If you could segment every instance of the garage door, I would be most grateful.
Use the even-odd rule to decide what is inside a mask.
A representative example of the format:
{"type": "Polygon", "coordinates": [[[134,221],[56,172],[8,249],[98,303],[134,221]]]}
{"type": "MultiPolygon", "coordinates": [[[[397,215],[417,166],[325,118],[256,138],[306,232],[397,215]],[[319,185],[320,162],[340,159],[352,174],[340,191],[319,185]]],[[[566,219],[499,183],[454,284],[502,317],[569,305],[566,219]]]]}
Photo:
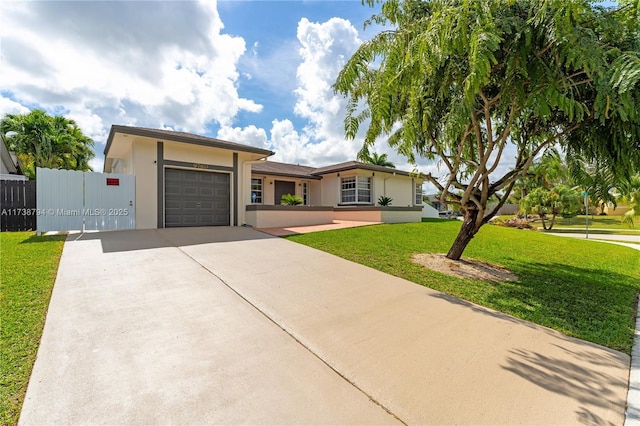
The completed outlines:
{"type": "Polygon", "coordinates": [[[165,227],[190,226],[230,226],[230,174],[174,169],[165,169],[165,227]]]}

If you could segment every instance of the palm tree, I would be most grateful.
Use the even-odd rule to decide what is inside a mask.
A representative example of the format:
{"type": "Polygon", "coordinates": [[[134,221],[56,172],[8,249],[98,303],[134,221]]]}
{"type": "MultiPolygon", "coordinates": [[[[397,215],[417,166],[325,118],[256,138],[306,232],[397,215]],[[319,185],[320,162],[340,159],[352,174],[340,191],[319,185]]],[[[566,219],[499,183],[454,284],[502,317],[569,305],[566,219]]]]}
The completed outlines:
{"type": "Polygon", "coordinates": [[[549,190],[559,184],[567,184],[569,179],[569,171],[562,156],[557,149],[552,147],[544,151],[541,157],[535,160],[529,170],[529,172],[514,185],[514,198],[517,200],[524,198],[530,191],[536,188],[542,188],[549,190]]]}
{"type": "Polygon", "coordinates": [[[607,203],[617,206],[617,200],[614,191],[618,179],[611,169],[601,162],[597,161],[587,161],[583,156],[577,155],[572,155],[567,157],[568,165],[573,183],[588,193],[590,200],[594,206],[600,205],[602,214],[607,203]]]}
{"type": "Polygon", "coordinates": [[[379,154],[375,152],[370,153],[366,152],[368,153],[363,153],[359,154],[358,159],[365,163],[377,165],[386,167],[395,168],[394,164],[388,160],[388,157],[386,153],[379,154]]]}
{"type": "Polygon", "coordinates": [[[50,116],[43,111],[36,109],[27,114],[6,114],[0,122],[0,132],[4,137],[9,149],[16,152],[24,166],[25,175],[31,178],[35,178],[35,167],[80,170],[90,170],[89,160],[94,157],[93,142],[89,137],[85,136],[75,122],[62,116],[50,116]]]}
{"type": "Polygon", "coordinates": [[[622,219],[623,222],[629,224],[632,228],[634,225],[634,217],[640,216],[640,174],[636,174],[627,181],[620,185],[619,189],[623,198],[628,203],[628,209],[625,213],[622,219]]]}

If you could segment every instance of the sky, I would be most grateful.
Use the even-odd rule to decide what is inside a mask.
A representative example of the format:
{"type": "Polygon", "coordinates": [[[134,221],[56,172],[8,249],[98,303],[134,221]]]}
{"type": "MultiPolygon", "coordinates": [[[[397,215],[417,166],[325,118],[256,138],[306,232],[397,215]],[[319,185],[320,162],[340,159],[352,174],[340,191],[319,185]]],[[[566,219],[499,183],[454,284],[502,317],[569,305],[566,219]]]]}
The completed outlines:
{"type": "MultiPolygon", "coordinates": [[[[345,99],[330,89],[338,72],[363,40],[373,37],[380,28],[368,27],[365,31],[363,23],[377,11],[361,4],[361,0],[221,1],[0,1],[0,116],[9,113],[25,113],[35,108],[74,119],[86,135],[94,139],[96,158],[90,162],[94,170],[102,171],[105,144],[111,125],[127,125],[185,131],[269,149],[276,153],[270,160],[316,166],[354,160],[363,143],[361,135],[350,141],[345,140],[343,126],[345,99]]],[[[373,151],[386,154],[399,169],[412,170],[406,159],[396,154],[381,139],[373,151]]],[[[418,162],[418,171],[442,175],[436,165],[423,160],[418,162]]],[[[511,160],[507,158],[498,172],[508,168],[511,160]]]]}
{"type": "MultiPolygon", "coordinates": [[[[104,146],[111,125],[127,125],[185,131],[270,149],[277,153],[270,160],[320,166],[355,159],[363,139],[345,141],[343,127],[345,100],[330,89],[338,72],[362,41],[375,35],[376,28],[363,29],[363,23],[376,11],[357,0],[323,1],[255,1],[78,1],[0,2],[0,117],[7,113],[26,113],[35,107],[73,119],[95,143],[96,158],[90,163],[96,171],[102,171],[104,146]]],[[[377,152],[387,152],[399,168],[411,169],[406,160],[395,154],[381,142],[377,152]]]]}

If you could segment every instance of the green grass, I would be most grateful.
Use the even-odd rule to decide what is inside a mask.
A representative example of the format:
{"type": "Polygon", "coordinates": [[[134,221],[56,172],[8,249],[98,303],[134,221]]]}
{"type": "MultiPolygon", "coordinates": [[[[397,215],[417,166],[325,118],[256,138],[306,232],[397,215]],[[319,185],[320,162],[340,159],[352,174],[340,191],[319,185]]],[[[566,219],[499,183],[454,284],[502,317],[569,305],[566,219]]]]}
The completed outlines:
{"type": "Polygon", "coordinates": [[[454,296],[558,330],[566,334],[603,345],[630,354],[633,340],[636,295],[640,288],[640,251],[617,245],[552,236],[538,232],[487,225],[482,228],[466,249],[463,258],[473,258],[507,267],[521,279],[517,282],[500,283],[456,278],[436,272],[410,262],[410,257],[417,253],[446,253],[459,230],[460,221],[434,219],[421,223],[380,225],[289,236],[290,240],[316,248],[454,296]]]}
{"type": "Polygon", "coordinates": [[[17,423],[42,333],[47,310],[63,246],[64,236],[36,237],[33,232],[1,232],[0,237],[0,276],[1,280],[0,299],[0,376],[0,420],[2,425],[13,425],[17,423]]]}
{"type": "MultiPolygon", "coordinates": [[[[589,216],[589,224],[590,232],[608,234],[621,234],[640,235],[640,229],[631,227],[627,224],[621,221],[622,216],[589,216]]],[[[558,232],[563,231],[557,228],[575,229],[575,232],[584,232],[586,225],[586,219],[584,215],[580,215],[572,218],[567,218],[557,217],[551,232],[558,232]]],[[[537,220],[532,223],[532,226],[542,228],[541,220],[537,220]]],[[[504,220],[515,217],[513,214],[508,216],[500,216],[499,218],[504,220]]]]}

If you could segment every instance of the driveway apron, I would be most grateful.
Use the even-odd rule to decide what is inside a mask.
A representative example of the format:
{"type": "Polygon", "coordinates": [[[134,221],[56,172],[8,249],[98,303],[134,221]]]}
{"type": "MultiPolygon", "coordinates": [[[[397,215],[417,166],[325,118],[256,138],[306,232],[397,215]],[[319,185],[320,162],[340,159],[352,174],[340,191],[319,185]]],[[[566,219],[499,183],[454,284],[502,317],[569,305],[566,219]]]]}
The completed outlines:
{"type": "Polygon", "coordinates": [[[341,423],[379,424],[399,421],[410,424],[623,424],[630,359],[625,354],[569,337],[310,248],[244,228],[189,228],[105,233],[69,239],[65,246],[41,345],[21,417],[21,424],[52,423],[341,423]]]}

